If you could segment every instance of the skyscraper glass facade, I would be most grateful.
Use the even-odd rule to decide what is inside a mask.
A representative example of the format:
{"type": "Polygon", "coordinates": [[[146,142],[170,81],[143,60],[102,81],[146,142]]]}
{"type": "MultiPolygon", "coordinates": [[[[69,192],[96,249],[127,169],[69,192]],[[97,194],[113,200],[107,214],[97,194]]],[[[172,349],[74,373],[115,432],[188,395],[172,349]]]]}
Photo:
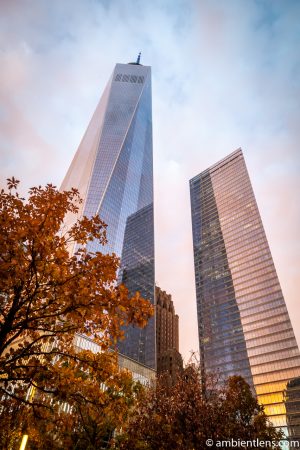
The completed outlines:
{"type": "MultiPolygon", "coordinates": [[[[153,209],[153,165],[152,132],[151,73],[151,67],[136,64],[117,64],[103,94],[60,189],[65,190],[73,187],[78,188],[83,202],[76,217],[70,214],[65,225],[70,226],[77,218],[83,215],[90,217],[97,214],[107,225],[108,244],[104,247],[95,240],[87,245],[89,251],[113,252],[121,258],[120,281],[124,281],[124,268],[129,266],[129,259],[134,259],[136,267],[145,263],[145,257],[148,262],[148,280],[130,266],[130,276],[127,284],[132,293],[139,291],[154,304],[154,232],[153,209]],[[142,231],[136,232],[135,239],[130,239],[130,227],[135,222],[135,229],[140,225],[146,233],[146,237],[142,231]],[[143,211],[148,211],[146,220],[143,211]]],[[[150,367],[155,368],[155,322],[153,318],[142,332],[134,337],[128,332],[126,342],[121,345],[125,354],[150,367]]]]}
{"type": "Polygon", "coordinates": [[[255,388],[259,401],[264,404],[266,412],[276,427],[286,427],[286,414],[283,397],[287,381],[300,375],[300,355],[266,237],[243,156],[242,151],[239,149],[227,157],[190,180],[195,275],[200,353],[202,370],[218,372],[226,377],[235,374],[240,374],[255,388]]]}
{"type": "MultiPolygon", "coordinates": [[[[154,303],[154,292],[153,287],[155,282],[154,273],[154,246],[152,228],[153,230],[153,204],[150,204],[128,217],[126,224],[120,270],[119,279],[132,293],[139,291],[143,297],[149,299],[154,303]]],[[[156,367],[156,349],[154,317],[149,319],[147,327],[142,329],[140,328],[129,326],[125,328],[125,340],[120,342],[118,346],[120,352],[138,361],[151,367],[156,367]]]]}

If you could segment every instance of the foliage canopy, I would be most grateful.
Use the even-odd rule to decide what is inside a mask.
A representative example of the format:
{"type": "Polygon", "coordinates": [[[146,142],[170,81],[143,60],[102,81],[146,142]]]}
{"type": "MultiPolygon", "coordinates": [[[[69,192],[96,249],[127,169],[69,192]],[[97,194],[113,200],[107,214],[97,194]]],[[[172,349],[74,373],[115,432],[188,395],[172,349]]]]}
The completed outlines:
{"type": "MultiPolygon", "coordinates": [[[[76,215],[81,201],[77,190],[60,192],[52,185],[30,188],[27,201],[17,193],[18,179],[8,179],[8,189],[0,191],[0,379],[0,395],[4,400],[0,416],[2,428],[1,439],[9,439],[7,430],[12,428],[13,414],[21,418],[22,428],[32,430],[31,439],[50,439],[47,448],[72,448],[76,439],[72,430],[85,430],[91,445],[98,445],[103,436],[109,437],[113,431],[123,420],[136,388],[128,374],[117,370],[117,356],[110,350],[122,336],[122,325],[131,324],[143,327],[153,312],[151,304],[137,293],[130,298],[125,287],[116,283],[116,274],[119,262],[117,257],[99,252],[87,253],[86,244],[96,238],[101,244],[106,244],[105,225],[98,216],[90,218],[82,217],[67,228],[64,221],[67,215],[76,215]],[[98,346],[100,353],[94,353],[74,346],[75,333],[90,337],[98,346]],[[64,438],[59,434],[58,429],[64,430],[64,438]],[[69,444],[63,443],[67,435],[69,444]],[[70,254],[70,247],[76,249],[70,254]]],[[[81,448],[89,448],[86,441],[81,448]]],[[[76,448],[80,448],[78,437],[76,448]]]]}
{"type": "MultiPolygon", "coordinates": [[[[212,448],[216,448],[217,441],[228,441],[232,439],[249,440],[256,439],[278,443],[283,435],[273,428],[246,381],[240,376],[230,377],[224,384],[212,377],[207,379],[204,394],[200,374],[200,367],[196,364],[191,364],[184,369],[175,386],[169,387],[162,379],[158,381],[157,386],[141,393],[138,404],[134,409],[126,425],[123,429],[123,434],[119,436],[120,448],[124,450],[203,450],[207,448],[206,441],[210,438],[214,443],[212,448]]],[[[268,448],[278,448],[269,445],[268,448]]]]}

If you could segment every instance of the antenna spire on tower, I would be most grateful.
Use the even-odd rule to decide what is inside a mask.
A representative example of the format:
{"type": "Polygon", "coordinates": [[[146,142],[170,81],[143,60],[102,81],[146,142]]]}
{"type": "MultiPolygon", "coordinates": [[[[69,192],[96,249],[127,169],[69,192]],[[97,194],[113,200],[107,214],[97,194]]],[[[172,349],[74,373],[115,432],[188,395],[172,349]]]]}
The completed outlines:
{"type": "Polygon", "coordinates": [[[137,59],[136,64],[140,64],[141,52],[139,52],[137,59]]]}

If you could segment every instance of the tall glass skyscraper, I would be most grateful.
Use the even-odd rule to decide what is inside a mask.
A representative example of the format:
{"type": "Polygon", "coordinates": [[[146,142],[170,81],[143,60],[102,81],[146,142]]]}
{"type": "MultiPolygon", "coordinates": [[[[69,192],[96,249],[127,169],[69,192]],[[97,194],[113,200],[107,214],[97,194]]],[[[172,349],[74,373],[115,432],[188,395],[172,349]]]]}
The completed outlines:
{"type": "Polygon", "coordinates": [[[283,396],[286,385],[289,380],[300,375],[300,355],[270,251],[243,156],[242,151],[238,149],[227,157],[190,180],[195,276],[201,367],[204,373],[211,371],[218,372],[226,377],[235,374],[242,375],[255,389],[259,400],[265,407],[266,413],[276,427],[286,427],[286,414],[283,396]]]}
{"type": "MultiPolygon", "coordinates": [[[[113,252],[122,259],[119,280],[124,282],[132,292],[138,291],[154,304],[155,299],[154,280],[154,232],[153,209],[153,165],[152,132],[151,73],[151,67],[140,65],[139,58],[136,63],[116,65],[89,125],[62,184],[61,191],[74,187],[78,189],[83,200],[77,216],[71,215],[66,219],[66,226],[70,225],[79,217],[83,215],[90,217],[97,214],[107,225],[107,234],[108,244],[104,247],[96,240],[87,245],[89,251],[113,252]]],[[[144,330],[126,328],[126,341],[120,344],[120,350],[126,355],[150,367],[155,368],[155,319],[151,319],[144,330]]]]}
{"type": "MultiPolygon", "coordinates": [[[[121,260],[121,269],[119,275],[119,281],[126,285],[130,292],[134,292],[139,291],[144,298],[154,298],[154,293],[153,291],[155,282],[154,273],[154,256],[153,233],[153,203],[131,215],[127,218],[125,231],[123,248],[121,260]]],[[[145,328],[130,327],[126,327],[125,332],[126,339],[119,343],[119,349],[121,353],[127,355],[133,359],[151,367],[156,369],[156,353],[155,318],[152,317],[145,328]]]]}

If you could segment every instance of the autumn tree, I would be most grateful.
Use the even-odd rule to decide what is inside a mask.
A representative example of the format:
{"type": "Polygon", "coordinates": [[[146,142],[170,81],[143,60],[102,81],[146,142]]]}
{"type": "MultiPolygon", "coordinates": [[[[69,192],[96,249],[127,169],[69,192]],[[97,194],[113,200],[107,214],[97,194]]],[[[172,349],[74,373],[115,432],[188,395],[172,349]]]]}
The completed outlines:
{"type": "Polygon", "coordinates": [[[206,382],[206,391],[203,395],[199,366],[192,364],[186,368],[174,387],[169,387],[163,380],[159,380],[156,387],[142,393],[138,403],[127,424],[123,429],[123,434],[119,436],[119,448],[123,450],[202,450],[209,448],[206,444],[207,439],[212,439],[214,447],[217,441],[234,439],[247,440],[259,439],[265,441],[272,441],[278,443],[282,435],[272,427],[263,411],[263,407],[259,405],[249,386],[243,378],[239,376],[231,377],[223,384],[214,377],[207,377],[206,382]]]}
{"type": "MultiPolygon", "coordinates": [[[[75,427],[87,430],[105,428],[104,434],[108,435],[120,421],[126,401],[130,403],[134,387],[129,376],[117,370],[116,356],[110,351],[122,336],[122,326],[129,324],[144,326],[153,312],[150,304],[137,293],[130,299],[126,288],[115,283],[119,260],[115,255],[87,252],[86,245],[95,239],[101,244],[106,244],[105,225],[98,216],[90,218],[82,217],[69,227],[65,227],[66,215],[76,215],[81,201],[77,189],[61,193],[52,185],[30,188],[27,200],[20,197],[17,191],[18,181],[13,178],[8,181],[8,190],[1,190],[0,198],[0,396],[6,403],[0,411],[0,419],[7,423],[7,414],[17,408],[25,408],[27,421],[23,420],[22,427],[30,429],[34,420],[39,421],[35,428],[43,430],[44,438],[52,433],[54,441],[49,448],[65,448],[62,435],[52,432],[61,428],[71,434],[75,427]],[[87,336],[98,346],[98,354],[74,347],[75,333],[87,336]],[[113,408],[109,411],[108,396],[113,397],[113,408]],[[71,247],[75,249],[71,256],[69,251],[71,247]]],[[[70,443],[74,436],[69,437],[70,443]]]]}
{"type": "Polygon", "coordinates": [[[34,410],[27,407],[28,415],[21,422],[29,435],[30,439],[28,449],[33,450],[39,450],[40,448],[89,450],[108,449],[114,448],[114,435],[116,430],[120,430],[126,422],[130,408],[134,406],[136,396],[142,388],[140,384],[133,382],[131,375],[125,371],[120,371],[117,366],[114,354],[105,352],[95,357],[100,365],[92,369],[90,364],[88,374],[82,369],[74,369],[73,364],[65,370],[58,369],[59,376],[57,380],[57,392],[43,397],[43,406],[36,406],[34,410]]]}

